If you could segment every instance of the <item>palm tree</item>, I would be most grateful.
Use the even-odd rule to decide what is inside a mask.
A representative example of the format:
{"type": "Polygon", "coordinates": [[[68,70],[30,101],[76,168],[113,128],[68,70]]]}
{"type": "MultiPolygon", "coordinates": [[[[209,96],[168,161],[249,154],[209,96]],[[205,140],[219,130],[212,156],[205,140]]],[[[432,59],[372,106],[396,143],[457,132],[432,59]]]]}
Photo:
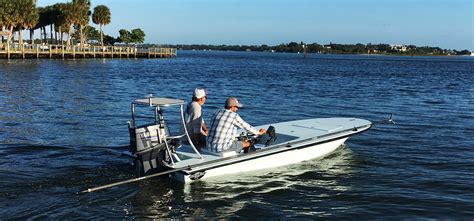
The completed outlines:
{"type": "MultiPolygon", "coordinates": [[[[60,40],[61,46],[63,43],[63,35],[66,30],[69,30],[70,26],[72,26],[74,18],[73,9],[72,11],[71,3],[58,3],[54,5],[55,10],[56,18],[54,21],[55,30],[58,30],[60,36],[60,40]]],[[[69,45],[69,41],[67,44],[69,45]]]]}
{"type": "Polygon", "coordinates": [[[81,48],[84,48],[85,41],[83,32],[84,26],[88,25],[90,21],[90,17],[91,13],[90,8],[91,3],[90,0],[73,0],[73,4],[77,5],[76,6],[76,10],[77,23],[79,26],[80,38],[80,42],[81,48]]]}
{"type": "MultiPolygon", "coordinates": [[[[51,25],[52,28],[53,20],[51,17],[52,12],[53,8],[52,6],[48,6],[46,7],[40,7],[38,8],[39,14],[39,21],[36,27],[37,28],[39,28],[42,35],[40,33],[40,38],[42,44],[43,38],[46,42],[47,39],[46,26],[51,25]]],[[[52,35],[51,38],[52,40],[52,35]]]]}
{"type": "Polygon", "coordinates": [[[111,21],[111,15],[110,11],[108,7],[104,5],[99,5],[95,7],[94,10],[92,17],[93,21],[95,24],[99,24],[100,28],[101,44],[103,48],[103,33],[102,26],[109,24],[111,21]]]}
{"type": "Polygon", "coordinates": [[[71,38],[73,27],[73,25],[77,23],[78,17],[76,17],[76,14],[78,5],[71,3],[67,3],[65,6],[63,13],[64,24],[68,31],[67,41],[66,42],[67,46],[65,47],[69,48],[71,44],[71,38]]]}
{"type": "Polygon", "coordinates": [[[13,29],[17,26],[19,18],[21,17],[21,12],[17,6],[16,8],[16,2],[13,0],[4,0],[0,2],[3,10],[2,13],[2,26],[4,26],[9,30],[8,33],[7,40],[7,44],[8,46],[11,42],[13,31],[13,29]]]}
{"type": "Polygon", "coordinates": [[[35,2],[31,0],[3,0],[2,3],[3,13],[2,20],[5,25],[9,26],[10,32],[7,41],[9,45],[11,36],[15,27],[18,29],[18,34],[19,44],[23,46],[22,31],[24,29],[31,28],[35,27],[38,22],[39,17],[38,12],[36,8],[35,2]]]}
{"type": "MultiPolygon", "coordinates": [[[[51,5],[53,6],[48,6],[46,7],[47,15],[47,24],[50,25],[50,36],[51,42],[52,44],[53,34],[53,28],[58,19],[59,14],[59,10],[58,10],[56,5],[51,5]]],[[[54,33],[56,33],[57,30],[56,29],[54,33]]],[[[56,41],[57,43],[57,39],[56,37],[56,41]]]]}
{"type": "Polygon", "coordinates": [[[33,48],[34,40],[34,32],[35,28],[39,23],[39,12],[34,3],[32,4],[27,4],[27,6],[24,10],[25,16],[23,27],[26,29],[30,29],[30,38],[31,48],[33,48]]]}
{"type": "Polygon", "coordinates": [[[23,44],[22,33],[22,29],[25,22],[26,17],[24,12],[23,9],[27,7],[27,0],[18,0],[15,5],[14,7],[16,24],[15,25],[16,29],[18,29],[18,43],[21,47],[23,44]]]}
{"type": "Polygon", "coordinates": [[[3,12],[5,11],[4,8],[4,1],[0,1],[0,27],[1,27],[0,31],[0,35],[2,39],[0,43],[0,45],[3,44],[4,38],[4,34],[5,28],[4,21],[3,23],[4,18],[3,18],[5,13],[3,12]]]}
{"type": "Polygon", "coordinates": [[[39,7],[37,8],[39,16],[38,22],[35,28],[36,29],[40,29],[40,36],[39,34],[40,40],[40,44],[44,43],[43,42],[43,37],[44,35],[43,30],[44,30],[46,25],[47,13],[46,8],[42,7],[39,7]]]}

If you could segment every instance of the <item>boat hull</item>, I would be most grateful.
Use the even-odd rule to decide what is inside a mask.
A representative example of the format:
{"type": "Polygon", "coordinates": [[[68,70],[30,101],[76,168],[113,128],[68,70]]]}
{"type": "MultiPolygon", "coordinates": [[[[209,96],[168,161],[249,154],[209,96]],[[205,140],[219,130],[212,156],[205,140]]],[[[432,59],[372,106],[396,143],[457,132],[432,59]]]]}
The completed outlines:
{"type": "MultiPolygon", "coordinates": [[[[277,167],[298,163],[309,160],[326,156],[335,151],[339,147],[344,144],[348,137],[337,139],[328,142],[311,145],[312,144],[306,145],[302,148],[294,149],[263,156],[256,158],[252,158],[248,160],[221,166],[203,171],[200,171],[199,179],[205,179],[217,176],[232,174],[277,167]]],[[[191,182],[196,179],[196,175],[185,173],[180,171],[173,174],[173,179],[182,182],[191,182]]]]}

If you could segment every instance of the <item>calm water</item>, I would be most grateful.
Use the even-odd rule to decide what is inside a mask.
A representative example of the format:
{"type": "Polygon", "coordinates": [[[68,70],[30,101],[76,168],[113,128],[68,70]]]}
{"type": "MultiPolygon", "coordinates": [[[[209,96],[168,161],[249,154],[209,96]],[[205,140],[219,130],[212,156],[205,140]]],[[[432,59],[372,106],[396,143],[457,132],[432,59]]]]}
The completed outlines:
{"type": "Polygon", "coordinates": [[[318,217],[364,219],[391,218],[399,219],[426,218],[474,218],[474,59],[470,57],[414,57],[311,55],[305,59],[296,54],[249,53],[237,52],[183,52],[176,59],[150,60],[143,59],[51,60],[0,60],[0,217],[7,219],[73,219],[195,218],[314,218],[318,217]],[[351,138],[346,145],[328,157],[285,167],[235,176],[227,176],[185,185],[162,178],[158,178],[83,195],[74,194],[84,189],[135,177],[134,169],[127,158],[119,156],[127,147],[129,137],[126,122],[130,117],[130,101],[151,94],[188,100],[194,87],[205,87],[210,91],[204,111],[206,119],[223,104],[224,98],[233,94],[248,106],[240,112],[243,118],[254,125],[316,117],[360,117],[376,122],[395,112],[396,126],[377,124],[369,131],[351,138]]]}

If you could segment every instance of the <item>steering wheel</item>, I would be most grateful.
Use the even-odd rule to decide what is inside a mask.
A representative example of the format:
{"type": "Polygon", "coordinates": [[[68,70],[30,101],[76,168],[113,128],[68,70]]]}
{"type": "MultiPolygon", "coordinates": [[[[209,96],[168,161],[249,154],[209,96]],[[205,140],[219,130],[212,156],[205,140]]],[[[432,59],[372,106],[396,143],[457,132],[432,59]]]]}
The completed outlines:
{"type": "MultiPolygon", "coordinates": [[[[250,142],[249,148],[245,149],[244,148],[244,153],[251,152],[256,150],[255,145],[257,143],[261,141],[262,135],[257,135],[252,133],[248,131],[244,131],[246,132],[242,132],[239,137],[236,138],[240,141],[248,140],[246,141],[250,142]]],[[[266,134],[268,134],[269,138],[265,143],[266,148],[267,147],[277,139],[275,129],[273,126],[269,126],[267,130],[266,134]]]]}
{"type": "Polygon", "coordinates": [[[269,138],[265,143],[265,146],[269,146],[272,143],[277,139],[275,129],[273,126],[269,126],[266,133],[268,134],[269,138]]]}
{"type": "Polygon", "coordinates": [[[242,141],[246,141],[250,143],[248,148],[244,148],[244,153],[255,151],[256,149],[254,145],[260,141],[261,135],[257,135],[252,133],[248,131],[243,131],[237,138],[237,140],[242,141]]]}

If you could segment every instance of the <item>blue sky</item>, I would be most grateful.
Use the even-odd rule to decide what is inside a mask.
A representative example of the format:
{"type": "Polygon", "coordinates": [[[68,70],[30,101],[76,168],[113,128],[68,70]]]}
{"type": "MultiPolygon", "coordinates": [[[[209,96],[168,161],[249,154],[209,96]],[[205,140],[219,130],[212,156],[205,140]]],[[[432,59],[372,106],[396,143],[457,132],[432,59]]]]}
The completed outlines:
{"type": "MultiPolygon", "coordinates": [[[[474,50],[474,18],[474,0],[92,0],[93,7],[100,4],[108,5],[112,14],[112,23],[104,27],[104,32],[112,36],[118,36],[118,30],[140,28],[146,32],[146,43],[173,44],[218,44],[275,45],[292,41],[324,44],[331,43],[364,43],[413,44],[419,46],[437,46],[448,49],[463,49],[474,50]]],[[[63,0],[38,0],[38,6],[51,5],[58,2],[68,2],[63,0]]]]}

